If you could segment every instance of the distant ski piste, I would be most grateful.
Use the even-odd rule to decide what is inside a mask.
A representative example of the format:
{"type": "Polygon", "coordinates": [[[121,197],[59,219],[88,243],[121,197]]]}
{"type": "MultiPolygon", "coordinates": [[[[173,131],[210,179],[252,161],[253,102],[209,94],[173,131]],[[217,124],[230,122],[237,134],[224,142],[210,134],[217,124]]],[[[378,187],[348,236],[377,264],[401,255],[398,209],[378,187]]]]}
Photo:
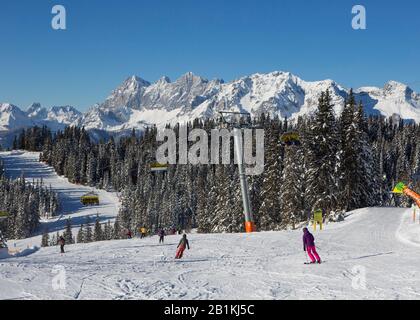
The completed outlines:
{"type": "Polygon", "coordinates": [[[9,240],[8,244],[11,249],[16,250],[22,250],[36,246],[40,246],[41,242],[41,233],[47,228],[51,235],[64,230],[67,218],[70,218],[76,235],[81,223],[86,223],[87,218],[91,217],[91,223],[94,223],[97,213],[102,224],[109,220],[114,221],[118,213],[120,203],[117,193],[113,192],[109,192],[86,186],[73,184],[69,182],[67,178],[63,177],[57,175],[53,168],[43,163],[39,162],[39,157],[40,153],[36,152],[17,151],[0,152],[0,158],[3,162],[6,176],[13,179],[19,178],[23,175],[28,183],[32,183],[35,180],[42,180],[44,185],[51,188],[58,193],[60,202],[60,209],[58,215],[49,219],[41,219],[41,224],[38,234],[32,238],[21,240],[9,240]],[[100,205],[96,206],[83,206],[80,200],[83,195],[92,191],[96,192],[100,198],[100,205]]]}

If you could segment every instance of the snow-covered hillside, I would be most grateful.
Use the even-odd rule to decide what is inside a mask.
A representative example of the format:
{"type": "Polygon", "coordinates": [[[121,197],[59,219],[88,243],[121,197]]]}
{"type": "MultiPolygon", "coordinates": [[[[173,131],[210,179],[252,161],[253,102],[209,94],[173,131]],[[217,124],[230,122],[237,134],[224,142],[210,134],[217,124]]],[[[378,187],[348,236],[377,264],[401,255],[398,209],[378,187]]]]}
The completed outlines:
{"type": "Polygon", "coordinates": [[[0,152],[0,158],[3,162],[6,176],[14,179],[19,177],[23,174],[26,180],[31,183],[34,180],[42,180],[45,186],[51,187],[54,191],[58,193],[61,206],[60,211],[60,215],[48,220],[43,220],[39,229],[39,234],[32,238],[16,241],[12,241],[8,244],[14,248],[23,250],[29,246],[40,246],[41,240],[41,233],[46,229],[52,234],[58,231],[64,230],[67,218],[71,217],[75,235],[81,223],[85,223],[88,215],[93,223],[98,213],[102,223],[109,220],[113,221],[118,213],[119,207],[119,200],[117,194],[84,186],[71,184],[66,178],[58,176],[52,168],[44,164],[39,162],[39,153],[27,152],[21,152],[0,152]],[[84,207],[79,200],[81,196],[90,191],[94,191],[98,193],[100,198],[100,206],[90,207],[84,207]]]}
{"type": "Polygon", "coordinates": [[[0,131],[11,131],[29,126],[33,124],[28,118],[26,114],[16,106],[6,103],[0,103],[0,131]]]}
{"type": "MultiPolygon", "coordinates": [[[[420,223],[412,221],[412,210],[395,208],[369,208],[351,212],[344,222],[326,225],[324,231],[315,232],[317,246],[324,263],[320,265],[303,265],[307,258],[302,249],[302,230],[245,234],[189,235],[191,248],[182,260],[175,261],[174,256],[179,236],[168,236],[164,244],[159,246],[157,237],[142,239],[99,242],[66,246],[67,254],[61,255],[57,246],[37,250],[25,249],[40,244],[40,236],[18,241],[9,240],[9,246],[24,250],[21,257],[11,257],[0,260],[0,299],[379,299],[420,299],[420,274],[419,269],[420,223]],[[58,270],[65,270],[66,289],[54,290],[52,284],[58,270]]],[[[61,217],[43,221],[41,229],[47,226],[51,232],[64,229],[65,219],[70,216],[76,227],[90,215],[95,216],[98,212],[103,221],[114,218],[119,204],[115,194],[99,190],[102,206],[85,208],[79,202],[80,196],[91,189],[83,186],[71,184],[65,179],[57,176],[51,168],[37,161],[39,154],[24,152],[2,152],[0,156],[5,162],[6,174],[11,177],[19,177],[23,172],[28,181],[42,178],[44,182],[58,192],[63,206],[61,217]]]]}
{"type": "MultiPolygon", "coordinates": [[[[400,241],[407,236],[406,226],[410,226],[411,210],[391,208],[371,208],[352,212],[345,222],[327,225],[324,231],[315,233],[321,256],[326,262],[321,265],[305,266],[306,257],[302,249],[300,230],[292,231],[245,234],[204,235],[190,234],[191,250],[187,251],[183,260],[177,261],[173,259],[179,236],[168,236],[164,245],[159,245],[156,237],[68,246],[66,255],[60,255],[57,248],[47,248],[25,257],[0,260],[0,298],[7,299],[420,299],[420,281],[418,245],[400,241]],[[66,271],[67,289],[54,291],[51,284],[54,276],[53,268],[62,268],[66,271]]],[[[420,232],[420,226],[416,224],[413,228],[420,232]]]]}
{"type": "MultiPolygon", "coordinates": [[[[276,72],[264,74],[254,74],[226,83],[218,79],[210,81],[189,72],[173,82],[167,77],[163,77],[153,84],[136,76],[130,77],[111,93],[105,101],[94,106],[83,114],[72,107],[53,107],[48,110],[35,103],[25,113],[17,107],[9,104],[0,104],[0,131],[14,131],[21,128],[36,125],[47,125],[54,130],[61,129],[67,125],[83,126],[90,130],[102,130],[116,134],[125,130],[142,129],[146,126],[153,125],[163,126],[168,123],[188,122],[198,118],[211,118],[219,116],[220,110],[246,111],[255,116],[264,112],[282,118],[292,118],[313,113],[316,109],[320,93],[328,89],[331,93],[336,113],[340,113],[349,90],[331,80],[308,82],[288,72],[276,72]]],[[[420,122],[420,96],[407,86],[391,80],[383,88],[365,87],[355,90],[357,100],[363,101],[367,114],[381,114],[387,117],[395,116],[404,119],[420,122]]]]}
{"type": "Polygon", "coordinates": [[[74,124],[81,118],[82,114],[72,106],[54,106],[48,110],[42,107],[39,103],[35,103],[30,106],[26,112],[23,112],[19,107],[6,103],[4,104],[0,104],[0,131],[11,131],[37,125],[39,126],[46,125],[55,131],[63,128],[66,126],[74,124]]]}

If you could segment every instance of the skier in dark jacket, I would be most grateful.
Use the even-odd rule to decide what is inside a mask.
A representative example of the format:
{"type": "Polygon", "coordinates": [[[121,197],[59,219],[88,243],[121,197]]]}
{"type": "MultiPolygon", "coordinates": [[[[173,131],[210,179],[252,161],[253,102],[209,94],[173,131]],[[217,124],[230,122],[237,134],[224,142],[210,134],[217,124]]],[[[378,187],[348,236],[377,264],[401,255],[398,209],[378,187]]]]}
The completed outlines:
{"type": "Polygon", "coordinates": [[[60,236],[59,240],[58,241],[59,246],[60,244],[60,249],[62,254],[65,253],[64,248],[65,244],[65,240],[63,236],[60,236]]]}
{"type": "Polygon", "coordinates": [[[160,229],[158,234],[159,236],[159,243],[164,243],[165,231],[163,228],[161,229],[160,229]]]}
{"type": "Polygon", "coordinates": [[[303,230],[304,233],[303,238],[303,247],[304,251],[306,251],[311,260],[311,263],[314,264],[316,263],[321,264],[321,260],[316,250],[315,241],[314,237],[309,231],[306,227],[303,230]]]}
{"type": "Polygon", "coordinates": [[[190,249],[189,242],[186,234],[184,234],[177,247],[177,250],[175,259],[181,259],[186,248],[190,249]]]}

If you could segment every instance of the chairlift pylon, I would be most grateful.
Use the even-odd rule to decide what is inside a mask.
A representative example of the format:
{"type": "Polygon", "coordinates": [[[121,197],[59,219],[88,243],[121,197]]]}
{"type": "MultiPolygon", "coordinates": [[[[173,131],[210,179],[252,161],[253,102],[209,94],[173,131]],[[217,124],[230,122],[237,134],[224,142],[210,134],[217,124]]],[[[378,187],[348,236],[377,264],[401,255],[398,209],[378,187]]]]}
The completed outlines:
{"type": "Polygon", "coordinates": [[[241,112],[223,111],[219,111],[222,116],[222,122],[227,126],[233,129],[233,133],[235,144],[235,149],[237,153],[238,157],[240,157],[241,161],[239,161],[238,166],[240,185],[242,197],[243,210],[245,218],[245,230],[248,234],[256,231],[256,228],[252,212],[252,208],[251,204],[249,191],[248,182],[243,161],[244,154],[242,142],[242,130],[252,128],[252,121],[250,113],[241,112]],[[232,116],[233,120],[229,120],[229,116],[232,116]]]}

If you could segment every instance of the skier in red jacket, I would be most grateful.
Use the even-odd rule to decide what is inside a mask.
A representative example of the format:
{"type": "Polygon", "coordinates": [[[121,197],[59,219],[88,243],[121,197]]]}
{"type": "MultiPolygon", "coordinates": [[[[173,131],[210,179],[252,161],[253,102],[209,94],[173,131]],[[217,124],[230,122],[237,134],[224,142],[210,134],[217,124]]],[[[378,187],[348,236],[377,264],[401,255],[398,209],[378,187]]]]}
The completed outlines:
{"type": "Polygon", "coordinates": [[[186,234],[184,234],[177,247],[177,250],[175,259],[181,259],[186,248],[190,249],[189,242],[186,234]]]}

